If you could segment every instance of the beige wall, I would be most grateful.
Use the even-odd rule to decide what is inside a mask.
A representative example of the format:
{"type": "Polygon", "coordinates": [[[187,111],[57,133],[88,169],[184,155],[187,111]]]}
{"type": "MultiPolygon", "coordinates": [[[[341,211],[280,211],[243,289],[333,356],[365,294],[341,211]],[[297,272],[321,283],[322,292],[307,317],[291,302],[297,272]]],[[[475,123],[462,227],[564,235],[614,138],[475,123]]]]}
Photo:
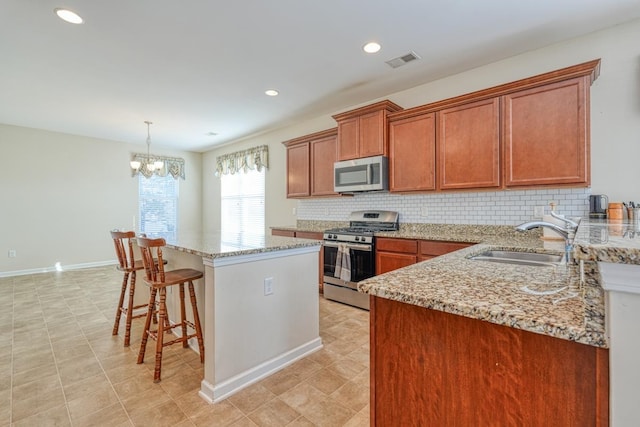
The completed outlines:
{"type": "MultiPolygon", "coordinates": [[[[113,228],[131,228],[138,209],[137,178],[132,178],[128,164],[131,152],[145,151],[144,141],[139,144],[129,144],[0,124],[0,192],[1,196],[0,223],[0,273],[52,268],[59,261],[63,267],[104,262],[115,260],[114,248],[108,233],[113,228]],[[7,258],[9,249],[16,250],[17,258],[7,258]]],[[[179,226],[181,230],[201,231],[201,154],[163,150],[152,146],[153,153],[183,157],[186,161],[186,180],[179,183],[179,226]]]]}
{"type": "MultiPolygon", "coordinates": [[[[383,99],[389,99],[407,108],[459,95],[599,58],[602,58],[601,73],[591,90],[592,193],[609,195],[610,200],[640,200],[640,168],[637,163],[640,158],[640,43],[640,19],[629,23],[507,59],[404,91],[368,101],[364,105],[383,99]]],[[[281,141],[336,126],[334,120],[328,115],[205,153],[204,160],[204,219],[204,229],[215,229],[219,228],[218,187],[209,172],[217,155],[243,148],[268,143],[271,151],[270,157],[272,166],[268,173],[266,217],[267,226],[296,224],[291,208],[298,206],[296,201],[283,199],[285,190],[284,151],[281,141]]],[[[402,73],[402,68],[392,72],[402,73]]],[[[361,105],[356,105],[343,110],[348,110],[361,105]]]]}

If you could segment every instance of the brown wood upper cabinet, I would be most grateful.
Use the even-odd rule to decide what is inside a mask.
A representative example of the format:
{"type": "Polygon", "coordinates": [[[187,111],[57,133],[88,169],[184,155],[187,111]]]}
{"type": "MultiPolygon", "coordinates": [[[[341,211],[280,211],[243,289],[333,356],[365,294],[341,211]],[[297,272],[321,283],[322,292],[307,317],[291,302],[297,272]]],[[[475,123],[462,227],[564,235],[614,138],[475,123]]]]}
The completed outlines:
{"type": "Polygon", "coordinates": [[[338,196],[333,190],[333,165],[336,160],[336,148],[337,128],[328,130],[297,138],[284,142],[287,148],[287,198],[299,198],[319,196],[338,196]]]}
{"type": "Polygon", "coordinates": [[[337,156],[339,161],[381,155],[387,155],[388,150],[387,123],[387,113],[398,111],[403,108],[390,101],[386,100],[367,106],[332,116],[338,122],[337,156]]]}
{"type": "Polygon", "coordinates": [[[522,187],[557,186],[588,186],[590,181],[589,136],[589,86],[598,77],[600,59],[475,92],[389,114],[389,139],[390,191],[395,192],[522,187]]]}
{"type": "Polygon", "coordinates": [[[435,190],[435,146],[436,142],[435,113],[430,113],[404,118],[389,120],[389,187],[392,192],[435,190]]]}
{"type": "Polygon", "coordinates": [[[456,189],[483,188],[500,187],[500,119],[499,98],[495,97],[442,110],[437,113],[437,140],[438,188],[443,190],[456,189]]]}
{"type": "Polygon", "coordinates": [[[503,122],[505,169],[505,183],[507,187],[559,184],[581,184],[586,187],[590,184],[589,151],[589,77],[585,76],[503,95],[503,122]]]}

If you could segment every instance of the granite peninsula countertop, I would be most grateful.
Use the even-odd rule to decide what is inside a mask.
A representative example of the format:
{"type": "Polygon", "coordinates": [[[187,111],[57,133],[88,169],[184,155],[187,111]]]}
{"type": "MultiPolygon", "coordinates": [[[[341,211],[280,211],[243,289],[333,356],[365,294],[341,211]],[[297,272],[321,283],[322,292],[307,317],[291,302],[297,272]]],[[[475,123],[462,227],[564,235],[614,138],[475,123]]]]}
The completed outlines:
{"type": "MultiPolygon", "coordinates": [[[[574,264],[551,268],[514,265],[476,261],[467,258],[488,249],[505,249],[562,253],[563,242],[543,240],[539,229],[523,233],[515,232],[513,226],[429,224],[402,224],[397,232],[375,233],[379,237],[387,237],[477,243],[477,245],[362,281],[358,286],[359,291],[381,297],[552,336],[598,347],[606,347],[604,297],[597,262],[640,264],[640,226],[639,222],[582,219],[574,243],[574,258],[584,261],[584,283],[580,281],[579,265],[574,264]]],[[[297,225],[288,229],[302,231],[322,231],[330,228],[348,225],[344,223],[321,221],[298,221],[297,225]]]]}
{"type": "Polygon", "coordinates": [[[208,233],[200,234],[196,233],[190,234],[186,233],[181,235],[175,240],[167,240],[166,246],[172,249],[208,258],[215,258],[264,253],[311,246],[320,246],[322,241],[316,240],[284,237],[259,234],[234,234],[208,233]]]}
{"type": "Polygon", "coordinates": [[[640,264],[640,222],[624,220],[581,220],[574,242],[574,256],[578,259],[591,261],[630,264],[640,264]]]}
{"type": "Polygon", "coordinates": [[[538,267],[506,264],[472,260],[467,258],[489,249],[501,249],[527,251],[558,252],[524,247],[480,244],[359,282],[358,287],[359,291],[380,297],[529,331],[599,347],[607,347],[604,320],[604,297],[593,262],[585,262],[585,283],[581,285],[578,265],[564,264],[554,267],[538,267]]]}

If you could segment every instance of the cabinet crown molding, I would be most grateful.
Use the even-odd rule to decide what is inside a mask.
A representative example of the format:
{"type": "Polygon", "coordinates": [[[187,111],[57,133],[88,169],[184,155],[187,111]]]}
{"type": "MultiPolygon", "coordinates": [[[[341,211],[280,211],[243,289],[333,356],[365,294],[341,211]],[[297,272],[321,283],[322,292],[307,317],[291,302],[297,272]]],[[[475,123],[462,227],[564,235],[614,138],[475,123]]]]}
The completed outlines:
{"type": "Polygon", "coordinates": [[[336,114],[332,116],[337,122],[341,120],[359,116],[373,112],[385,110],[389,113],[391,113],[403,110],[404,108],[388,100],[384,100],[379,102],[361,107],[356,109],[336,114]]]}
{"type": "Polygon", "coordinates": [[[338,132],[337,126],[333,128],[317,132],[288,140],[282,142],[283,145],[288,146],[297,144],[307,142],[314,140],[321,139],[329,137],[337,136],[338,132]]]}
{"type": "Polygon", "coordinates": [[[600,73],[601,58],[590,61],[541,74],[500,85],[450,98],[391,113],[387,116],[389,121],[399,120],[464,104],[485,99],[504,95],[518,91],[574,78],[588,76],[590,85],[596,80],[600,73]]]}

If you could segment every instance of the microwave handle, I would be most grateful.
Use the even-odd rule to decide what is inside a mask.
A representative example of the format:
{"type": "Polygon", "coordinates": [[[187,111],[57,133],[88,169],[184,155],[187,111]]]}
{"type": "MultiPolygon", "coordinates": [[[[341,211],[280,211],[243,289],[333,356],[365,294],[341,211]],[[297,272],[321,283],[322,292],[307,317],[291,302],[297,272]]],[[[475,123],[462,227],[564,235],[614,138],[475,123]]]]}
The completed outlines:
{"type": "Polygon", "coordinates": [[[369,164],[367,167],[366,172],[366,182],[367,184],[371,184],[372,177],[373,173],[373,164],[369,164]]]}

